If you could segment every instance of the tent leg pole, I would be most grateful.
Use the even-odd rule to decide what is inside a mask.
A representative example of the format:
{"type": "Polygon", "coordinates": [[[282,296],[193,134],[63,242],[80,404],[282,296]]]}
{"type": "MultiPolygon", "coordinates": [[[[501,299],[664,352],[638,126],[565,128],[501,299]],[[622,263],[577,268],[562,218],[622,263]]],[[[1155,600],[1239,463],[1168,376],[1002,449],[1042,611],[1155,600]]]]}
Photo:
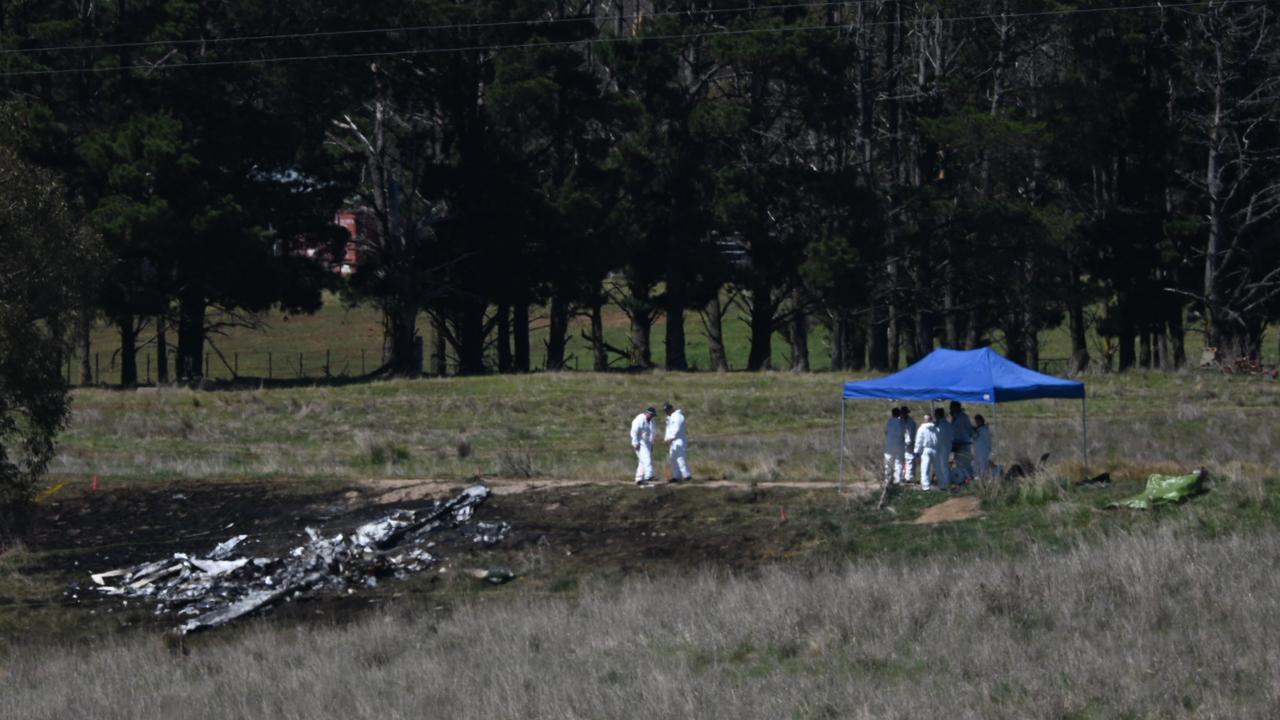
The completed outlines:
{"type": "Polygon", "coordinates": [[[846,411],[846,401],[843,397],[841,400],[841,419],[840,432],[839,455],[838,490],[842,495],[844,491],[843,469],[844,465],[845,447],[846,411]]]}

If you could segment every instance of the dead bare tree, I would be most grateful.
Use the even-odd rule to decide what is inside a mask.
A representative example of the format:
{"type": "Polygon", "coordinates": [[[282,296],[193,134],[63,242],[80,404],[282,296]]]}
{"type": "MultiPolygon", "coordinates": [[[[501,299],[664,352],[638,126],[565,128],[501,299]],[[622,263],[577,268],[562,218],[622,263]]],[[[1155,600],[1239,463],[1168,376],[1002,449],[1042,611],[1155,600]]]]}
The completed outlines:
{"type": "Polygon", "coordinates": [[[1191,133],[1203,164],[1200,171],[1184,173],[1184,179],[1199,194],[1206,227],[1202,292],[1175,291],[1195,297],[1205,306],[1206,345],[1216,348],[1220,361],[1259,357],[1267,306],[1280,295],[1280,269],[1272,231],[1280,220],[1280,15],[1265,4],[1217,0],[1190,12],[1186,35],[1179,40],[1179,52],[1189,77],[1179,108],[1182,122],[1191,133]]]}
{"type": "Polygon", "coordinates": [[[347,114],[334,121],[329,142],[362,160],[359,197],[371,222],[357,234],[356,243],[360,261],[353,283],[358,292],[373,299],[383,313],[385,329],[385,362],[377,372],[398,375],[415,375],[422,371],[416,324],[418,315],[429,299],[441,290],[430,278],[441,260],[433,255],[434,233],[430,225],[445,210],[430,201],[423,185],[433,151],[439,147],[435,110],[428,104],[413,107],[397,102],[385,85],[388,81],[376,64],[371,68],[379,89],[358,113],[347,114]]]}

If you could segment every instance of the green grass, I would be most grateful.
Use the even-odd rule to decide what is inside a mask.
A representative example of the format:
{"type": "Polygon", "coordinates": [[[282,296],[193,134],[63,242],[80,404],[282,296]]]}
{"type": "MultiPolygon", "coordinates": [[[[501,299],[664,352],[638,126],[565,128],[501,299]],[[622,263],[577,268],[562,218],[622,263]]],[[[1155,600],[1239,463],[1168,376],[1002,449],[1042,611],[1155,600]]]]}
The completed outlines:
{"type": "MultiPolygon", "coordinates": [[[[840,378],[829,374],[759,373],[565,373],[390,381],[346,385],[207,392],[184,389],[128,391],[85,389],[74,392],[72,419],[52,468],[53,479],[113,478],[142,479],[273,477],[324,479],[379,476],[451,479],[520,475],[593,480],[627,478],[635,469],[626,434],[630,420],[641,408],[668,400],[684,407],[689,418],[694,476],[749,481],[837,480],[840,378]]],[[[1274,469],[1280,406],[1280,384],[1268,379],[1188,371],[1178,373],[1140,372],[1088,378],[1090,470],[1138,474],[1199,466],[1274,469]]],[[[969,409],[985,414],[994,431],[997,462],[1007,465],[1049,452],[1064,474],[1080,473],[1080,403],[1060,401],[1035,401],[969,409]]],[[[878,477],[885,403],[849,402],[845,477],[870,480],[878,477]]]]}

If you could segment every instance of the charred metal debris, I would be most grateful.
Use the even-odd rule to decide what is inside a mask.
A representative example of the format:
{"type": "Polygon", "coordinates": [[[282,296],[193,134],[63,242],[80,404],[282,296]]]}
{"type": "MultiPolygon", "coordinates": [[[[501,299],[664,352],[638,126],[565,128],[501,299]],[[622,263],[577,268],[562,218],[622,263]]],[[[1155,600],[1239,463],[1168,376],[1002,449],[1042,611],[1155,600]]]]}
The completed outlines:
{"type": "Polygon", "coordinates": [[[327,536],[313,528],[306,528],[307,541],[280,557],[248,557],[235,551],[249,536],[240,534],[219,544],[202,558],[178,552],[173,557],[127,568],[92,574],[89,588],[101,594],[156,602],[156,615],[172,614],[187,618],[175,628],[180,635],[215,628],[259,610],[311,593],[353,591],[357,588],[376,586],[379,578],[402,578],[438,564],[442,558],[430,551],[444,533],[457,533],[452,537],[487,546],[501,541],[511,527],[505,522],[474,522],[474,509],[491,495],[490,489],[476,484],[449,500],[418,510],[397,510],[380,519],[363,524],[350,533],[327,536]]]}

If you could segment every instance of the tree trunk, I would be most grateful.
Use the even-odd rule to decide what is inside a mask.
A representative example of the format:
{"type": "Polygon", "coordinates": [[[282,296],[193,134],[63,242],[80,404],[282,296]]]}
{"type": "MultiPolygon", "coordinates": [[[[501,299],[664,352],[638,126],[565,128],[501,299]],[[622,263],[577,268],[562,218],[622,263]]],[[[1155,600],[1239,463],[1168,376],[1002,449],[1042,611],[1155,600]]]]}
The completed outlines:
{"type": "Polygon", "coordinates": [[[901,343],[900,320],[897,306],[890,301],[887,305],[888,317],[886,323],[885,340],[886,369],[891,372],[899,370],[901,358],[901,343]]]}
{"type": "Polygon", "coordinates": [[[914,315],[914,329],[913,336],[915,343],[914,353],[908,359],[908,364],[913,364],[932,352],[934,343],[933,334],[926,311],[922,306],[917,304],[914,315]]]}
{"type": "Polygon", "coordinates": [[[809,329],[809,318],[805,313],[795,310],[790,325],[790,342],[792,354],[791,361],[791,370],[798,372],[808,372],[810,368],[809,347],[808,341],[809,329]]]}
{"type": "Polygon", "coordinates": [[[885,371],[889,368],[888,347],[888,327],[886,307],[876,298],[870,308],[867,329],[868,363],[871,370],[878,371],[885,371]]]}
{"type": "Polygon", "coordinates": [[[163,384],[169,382],[169,368],[167,338],[167,319],[163,314],[156,317],[157,375],[157,384],[163,384]]]}
{"type": "Polygon", "coordinates": [[[93,384],[94,380],[91,353],[91,341],[92,319],[91,314],[86,307],[79,315],[77,329],[77,338],[80,354],[81,385],[87,386],[93,384]]]}
{"type": "Polygon", "coordinates": [[[729,368],[723,337],[723,310],[718,291],[703,312],[703,318],[708,344],[710,368],[718,372],[726,372],[729,368]]]}
{"type": "Polygon", "coordinates": [[[203,361],[206,301],[202,291],[189,290],[180,298],[179,311],[177,373],[178,379],[190,381],[202,379],[204,375],[203,361]]]}
{"type": "Polygon", "coordinates": [[[837,371],[847,369],[846,359],[847,351],[847,335],[848,325],[846,313],[839,309],[830,311],[831,323],[830,341],[831,359],[831,369],[837,371]]]}
{"type": "Polygon", "coordinates": [[[447,345],[442,320],[432,315],[432,332],[431,363],[430,370],[432,374],[438,377],[443,377],[448,373],[447,360],[447,345]]]}
{"type": "Polygon", "coordinates": [[[666,354],[665,369],[677,371],[687,370],[685,325],[684,308],[679,298],[668,289],[666,308],[666,324],[665,347],[666,354]]]}
{"type": "Polygon", "coordinates": [[[1185,337],[1185,331],[1183,323],[1183,307],[1179,304],[1173,307],[1168,320],[1168,328],[1170,337],[1173,369],[1180,369],[1186,365],[1185,337]]]}
{"type": "Polygon", "coordinates": [[[630,285],[630,290],[633,309],[630,315],[630,367],[647,369],[652,367],[651,350],[651,331],[654,318],[651,311],[650,292],[648,286],[630,285]]]}
{"type": "Polygon", "coordinates": [[[558,291],[552,298],[549,311],[549,324],[548,337],[546,341],[546,349],[545,368],[549,370],[563,370],[566,366],[567,339],[570,316],[570,309],[569,304],[558,291]]]}
{"type": "Polygon", "coordinates": [[[603,304],[598,297],[591,305],[591,325],[593,360],[593,369],[598,372],[603,372],[609,370],[609,359],[604,337],[603,304]]]}
{"type": "Polygon", "coordinates": [[[979,343],[978,330],[978,314],[976,309],[971,305],[966,313],[966,317],[964,337],[964,349],[968,350],[977,348],[979,343]]]}
{"type": "Polygon", "coordinates": [[[1007,318],[1003,327],[1006,343],[1006,352],[1008,359],[1018,364],[1026,366],[1026,346],[1021,315],[1017,312],[1016,317],[1007,318]]]}
{"type": "Polygon", "coordinates": [[[136,387],[138,383],[136,346],[137,342],[137,329],[132,315],[125,315],[117,319],[117,326],[120,332],[121,345],[120,349],[121,367],[121,373],[120,386],[127,388],[136,387]]]}
{"type": "Polygon", "coordinates": [[[1027,311],[1024,323],[1024,333],[1023,337],[1024,353],[1024,362],[1025,366],[1033,370],[1039,371],[1040,357],[1039,337],[1038,333],[1039,329],[1030,317],[1030,311],[1027,311]]]}
{"type": "Polygon", "coordinates": [[[499,373],[510,373],[512,366],[512,359],[510,341],[510,321],[511,311],[509,306],[505,304],[500,304],[497,309],[497,364],[499,373]]]}
{"type": "Polygon", "coordinates": [[[916,259],[916,269],[914,275],[914,291],[911,305],[913,309],[912,317],[914,346],[908,357],[908,364],[914,364],[934,350],[934,336],[931,317],[928,312],[928,306],[933,296],[931,289],[930,247],[927,239],[920,249],[919,255],[916,259]]]}
{"type": "Polygon", "coordinates": [[[884,294],[888,313],[886,332],[886,368],[890,371],[895,371],[899,369],[901,344],[900,339],[901,319],[903,315],[899,308],[900,295],[897,291],[897,263],[891,260],[887,268],[888,291],[884,294]]]}
{"type": "Polygon", "coordinates": [[[1090,360],[1087,344],[1084,310],[1084,304],[1082,300],[1081,284],[1079,268],[1072,262],[1070,270],[1071,289],[1068,299],[1068,308],[1069,330],[1071,345],[1071,356],[1068,369],[1068,374],[1075,375],[1085,372],[1088,368],[1090,360]]]}
{"type": "Polygon", "coordinates": [[[847,368],[852,371],[863,371],[866,367],[868,333],[866,329],[867,323],[857,320],[846,312],[846,346],[845,355],[847,368]]]}
{"type": "Polygon", "coordinates": [[[1138,333],[1139,343],[1139,358],[1138,363],[1140,368],[1147,369],[1154,368],[1152,339],[1149,331],[1144,329],[1138,333]]]}
{"type": "Polygon", "coordinates": [[[384,306],[384,324],[386,355],[386,366],[390,375],[404,377],[415,377],[421,374],[421,366],[419,361],[416,326],[418,309],[410,304],[392,301],[384,306]]]}
{"type": "Polygon", "coordinates": [[[1161,370],[1166,372],[1173,369],[1173,362],[1166,323],[1160,323],[1154,333],[1154,349],[1156,357],[1156,366],[1161,370]]]}
{"type": "Polygon", "coordinates": [[[1122,372],[1131,369],[1135,364],[1136,359],[1134,345],[1136,334],[1132,323],[1127,316],[1127,308],[1119,309],[1118,352],[1118,371],[1122,372]]]}
{"type": "Polygon", "coordinates": [[[513,362],[515,371],[521,373],[528,373],[531,368],[529,305],[524,300],[516,303],[513,309],[512,327],[514,338],[514,353],[513,362]]]}
{"type": "Polygon", "coordinates": [[[944,339],[946,347],[954,349],[960,347],[960,321],[959,312],[955,302],[955,294],[954,261],[949,261],[944,277],[943,301],[944,305],[944,339]]]}
{"type": "Polygon", "coordinates": [[[458,316],[456,331],[458,342],[459,375],[477,375],[485,372],[484,351],[486,337],[485,326],[485,312],[488,306],[483,301],[473,300],[465,303],[458,316]]]}
{"type": "Polygon", "coordinates": [[[750,345],[747,369],[753,371],[765,370],[771,368],[772,354],[772,337],[774,329],[774,305],[771,289],[760,284],[751,290],[750,322],[750,345]]]}

